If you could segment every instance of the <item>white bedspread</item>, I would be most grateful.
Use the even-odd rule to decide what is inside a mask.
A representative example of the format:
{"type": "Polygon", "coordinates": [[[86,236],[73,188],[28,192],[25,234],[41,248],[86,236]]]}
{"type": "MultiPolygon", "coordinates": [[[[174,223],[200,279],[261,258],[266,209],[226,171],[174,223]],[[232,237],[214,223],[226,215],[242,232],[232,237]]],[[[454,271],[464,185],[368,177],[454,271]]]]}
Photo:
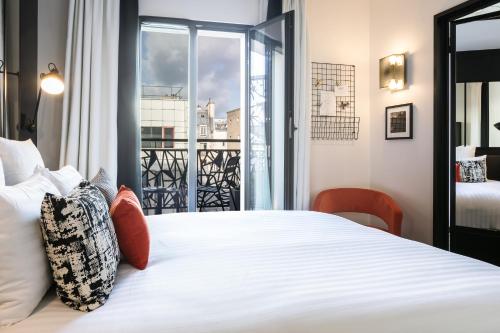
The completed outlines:
{"type": "Polygon", "coordinates": [[[229,213],[178,214],[150,218],[150,232],[152,236],[152,252],[149,267],[144,271],[138,271],[125,264],[121,265],[115,288],[107,304],[92,313],[82,313],[66,307],[51,293],[31,317],[4,332],[84,332],[95,333],[158,332],[197,333],[201,332],[234,333],[247,332],[258,333],[305,332],[318,333],[389,332],[420,333],[469,333],[500,332],[500,268],[390,235],[385,232],[365,227],[335,216],[308,212],[237,212],[229,213]]]}
{"type": "Polygon", "coordinates": [[[456,183],[456,225],[475,228],[495,230],[500,230],[500,181],[494,181],[490,180],[484,183],[456,183]]]}

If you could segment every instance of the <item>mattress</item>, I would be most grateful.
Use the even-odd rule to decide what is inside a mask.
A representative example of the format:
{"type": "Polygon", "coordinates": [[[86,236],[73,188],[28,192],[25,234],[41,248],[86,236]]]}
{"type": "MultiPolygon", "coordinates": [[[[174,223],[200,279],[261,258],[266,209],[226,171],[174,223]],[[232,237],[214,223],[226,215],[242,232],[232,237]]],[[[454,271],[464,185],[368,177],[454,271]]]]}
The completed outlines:
{"type": "Polygon", "coordinates": [[[224,213],[188,213],[149,217],[149,224],[152,243],[150,262],[146,270],[140,271],[121,263],[113,292],[105,305],[90,313],[78,312],[65,306],[50,292],[31,316],[20,323],[6,329],[5,333],[22,332],[92,332],[123,333],[130,332],[223,333],[340,332],[421,333],[500,332],[500,269],[494,266],[391,235],[382,231],[362,226],[337,216],[309,212],[228,212],[224,213]]]}
{"type": "Polygon", "coordinates": [[[487,180],[489,181],[482,183],[456,183],[456,220],[455,225],[460,226],[492,230],[500,230],[500,181],[487,180]]]}

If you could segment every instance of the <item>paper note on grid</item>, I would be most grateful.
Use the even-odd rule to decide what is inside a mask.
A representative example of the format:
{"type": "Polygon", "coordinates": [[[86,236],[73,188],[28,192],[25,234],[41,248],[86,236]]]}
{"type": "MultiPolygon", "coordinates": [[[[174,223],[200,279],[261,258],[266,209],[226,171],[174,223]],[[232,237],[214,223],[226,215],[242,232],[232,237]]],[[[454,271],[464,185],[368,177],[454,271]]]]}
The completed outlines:
{"type": "Polygon", "coordinates": [[[349,87],[348,85],[339,85],[335,87],[335,95],[338,97],[348,97],[350,96],[349,87]]]}
{"type": "Polygon", "coordinates": [[[321,116],[335,116],[336,110],[336,96],[335,92],[331,91],[320,91],[320,105],[319,112],[321,116]]]}

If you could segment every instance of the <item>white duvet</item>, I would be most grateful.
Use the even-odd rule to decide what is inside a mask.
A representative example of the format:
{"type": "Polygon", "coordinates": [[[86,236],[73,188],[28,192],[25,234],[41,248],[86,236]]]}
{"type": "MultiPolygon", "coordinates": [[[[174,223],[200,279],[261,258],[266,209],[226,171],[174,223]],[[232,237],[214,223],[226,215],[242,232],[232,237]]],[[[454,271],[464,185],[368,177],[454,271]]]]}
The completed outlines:
{"type": "Polygon", "coordinates": [[[484,229],[495,230],[500,230],[500,181],[489,180],[483,183],[456,183],[456,225],[461,226],[484,229]]]}
{"type": "Polygon", "coordinates": [[[311,212],[234,212],[226,213],[175,214],[149,218],[152,243],[150,263],[145,271],[139,271],[126,264],[121,265],[113,293],[105,305],[92,313],[82,313],[66,307],[51,292],[31,317],[4,332],[104,332],[108,333],[149,332],[197,333],[204,332],[233,333],[246,332],[259,333],[310,332],[347,333],[351,332],[460,333],[500,332],[500,269],[484,263],[390,235],[382,231],[361,226],[342,218],[311,212]]]}

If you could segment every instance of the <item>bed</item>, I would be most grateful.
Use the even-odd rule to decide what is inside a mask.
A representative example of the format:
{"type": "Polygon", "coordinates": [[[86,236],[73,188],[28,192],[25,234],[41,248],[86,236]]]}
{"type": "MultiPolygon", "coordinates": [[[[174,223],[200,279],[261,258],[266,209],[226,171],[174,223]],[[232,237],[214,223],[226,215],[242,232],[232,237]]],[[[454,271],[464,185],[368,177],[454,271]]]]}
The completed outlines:
{"type": "Polygon", "coordinates": [[[490,180],[484,183],[456,183],[456,225],[465,227],[476,228],[487,230],[500,230],[500,181],[490,180]]]}
{"type": "Polygon", "coordinates": [[[455,212],[451,215],[450,232],[450,249],[454,252],[482,260],[500,266],[500,148],[491,148],[477,147],[475,152],[477,156],[487,155],[487,175],[488,181],[485,183],[455,183],[455,212]]]}
{"type": "Polygon", "coordinates": [[[62,304],[51,290],[29,319],[6,329],[4,333],[23,332],[120,332],[166,332],[187,333],[210,332],[224,333],[337,332],[404,332],[475,333],[500,332],[500,269],[492,265],[388,234],[379,230],[362,226],[343,218],[314,212],[228,212],[224,213],[188,213],[148,217],[152,242],[150,263],[146,270],[139,271],[126,264],[121,264],[113,293],[105,305],[91,313],[74,311],[62,304]]]}

